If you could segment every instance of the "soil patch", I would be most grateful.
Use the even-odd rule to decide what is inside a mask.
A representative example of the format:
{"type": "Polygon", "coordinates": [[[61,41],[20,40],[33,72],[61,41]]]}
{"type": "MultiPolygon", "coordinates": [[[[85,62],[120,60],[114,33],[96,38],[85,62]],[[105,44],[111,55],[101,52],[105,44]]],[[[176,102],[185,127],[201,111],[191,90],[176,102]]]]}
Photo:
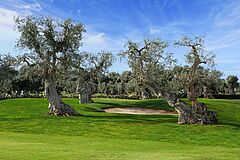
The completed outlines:
{"type": "Polygon", "coordinates": [[[121,108],[119,107],[116,107],[112,108],[108,108],[104,109],[105,112],[110,113],[115,113],[130,114],[171,114],[176,115],[179,114],[175,111],[163,110],[155,109],[151,109],[136,107],[125,107],[121,108]]]}

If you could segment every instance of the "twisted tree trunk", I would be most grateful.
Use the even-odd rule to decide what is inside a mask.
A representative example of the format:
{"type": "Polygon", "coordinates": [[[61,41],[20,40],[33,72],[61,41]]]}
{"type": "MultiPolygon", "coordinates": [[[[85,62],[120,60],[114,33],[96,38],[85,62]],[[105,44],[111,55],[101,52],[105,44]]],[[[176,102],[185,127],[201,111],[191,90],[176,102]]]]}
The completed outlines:
{"type": "Polygon", "coordinates": [[[178,100],[173,101],[170,103],[168,104],[171,104],[179,114],[178,123],[181,124],[216,124],[218,120],[217,121],[217,116],[216,112],[212,111],[208,111],[207,106],[203,103],[198,102],[197,100],[197,96],[198,96],[196,91],[195,84],[191,81],[190,81],[187,86],[187,97],[190,102],[191,102],[191,106],[177,99],[178,100]]]}
{"type": "Polygon", "coordinates": [[[183,102],[178,99],[171,99],[173,100],[168,100],[168,104],[173,107],[174,107],[177,112],[179,113],[178,122],[180,124],[216,124],[218,121],[216,112],[212,111],[208,111],[207,107],[204,103],[200,103],[196,101],[193,103],[197,103],[198,106],[190,106],[183,102]]]}
{"type": "Polygon", "coordinates": [[[48,108],[49,110],[49,114],[55,115],[68,116],[74,116],[81,115],[77,112],[72,108],[68,105],[64,103],[61,99],[61,98],[57,92],[56,87],[56,85],[54,79],[51,77],[50,77],[45,80],[45,90],[46,96],[48,100],[49,104],[48,108]]]}

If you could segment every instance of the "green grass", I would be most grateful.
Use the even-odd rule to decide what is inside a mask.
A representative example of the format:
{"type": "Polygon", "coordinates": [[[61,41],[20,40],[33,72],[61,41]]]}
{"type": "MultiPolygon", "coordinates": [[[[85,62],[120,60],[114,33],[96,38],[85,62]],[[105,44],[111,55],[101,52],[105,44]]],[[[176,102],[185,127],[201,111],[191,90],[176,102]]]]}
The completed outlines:
{"type": "Polygon", "coordinates": [[[240,100],[211,100],[201,99],[200,101],[204,102],[208,105],[210,109],[218,112],[219,125],[177,125],[177,116],[171,115],[134,115],[103,113],[100,108],[117,106],[120,107],[133,106],[174,110],[163,100],[141,100],[99,99],[94,99],[95,103],[91,104],[78,104],[78,99],[65,99],[63,100],[85,116],[73,117],[59,117],[46,115],[48,105],[46,99],[10,99],[0,101],[0,160],[21,159],[28,160],[41,159],[106,160],[157,160],[161,159],[166,160],[173,160],[177,159],[186,160],[220,160],[224,159],[229,160],[239,159],[240,155],[240,100]]]}

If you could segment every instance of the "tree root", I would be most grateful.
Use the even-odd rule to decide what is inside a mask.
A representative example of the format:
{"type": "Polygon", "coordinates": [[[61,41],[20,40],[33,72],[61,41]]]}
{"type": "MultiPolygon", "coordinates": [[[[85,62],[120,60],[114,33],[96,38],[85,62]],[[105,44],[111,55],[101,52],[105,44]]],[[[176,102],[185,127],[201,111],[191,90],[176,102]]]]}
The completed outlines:
{"type": "Polygon", "coordinates": [[[175,108],[175,110],[179,113],[178,122],[180,124],[217,124],[218,120],[217,119],[217,113],[213,111],[209,111],[207,110],[207,106],[203,103],[199,103],[198,107],[194,106],[190,106],[183,102],[179,100],[178,101],[172,102],[169,101],[168,103],[175,108]]]}
{"type": "Polygon", "coordinates": [[[50,110],[48,114],[49,115],[64,116],[80,116],[81,114],[76,111],[68,105],[66,104],[61,104],[61,105],[60,107],[56,107],[50,106],[50,108],[49,106],[50,110]]]}

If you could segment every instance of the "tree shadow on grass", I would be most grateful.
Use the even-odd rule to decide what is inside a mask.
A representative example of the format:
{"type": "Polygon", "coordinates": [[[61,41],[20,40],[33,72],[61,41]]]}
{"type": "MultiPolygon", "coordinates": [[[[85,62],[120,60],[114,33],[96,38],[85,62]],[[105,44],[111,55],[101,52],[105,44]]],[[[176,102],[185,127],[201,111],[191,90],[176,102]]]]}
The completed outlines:
{"type": "MultiPolygon", "coordinates": [[[[105,107],[100,107],[103,108],[116,107],[123,107],[127,105],[127,104],[121,104],[113,102],[94,102],[95,104],[99,104],[107,106],[105,107]]],[[[129,107],[130,106],[134,106],[132,104],[128,104],[129,107]]]]}
{"type": "Polygon", "coordinates": [[[97,104],[106,105],[103,107],[100,108],[102,109],[117,107],[135,107],[146,108],[157,109],[170,110],[174,110],[174,108],[168,105],[166,101],[164,100],[138,100],[140,101],[133,102],[129,102],[118,104],[120,103],[112,102],[94,102],[97,104]]]}
{"type": "Polygon", "coordinates": [[[17,118],[15,117],[0,117],[0,121],[3,122],[3,121],[8,122],[15,122],[30,121],[35,119],[39,119],[37,118],[32,118],[26,117],[28,118],[22,117],[17,118]]]}
{"type": "Polygon", "coordinates": [[[177,116],[175,115],[137,115],[127,114],[123,114],[113,113],[115,114],[107,115],[84,115],[84,117],[90,118],[95,120],[100,121],[123,122],[133,122],[150,123],[177,123],[177,116]]]}
{"type": "Polygon", "coordinates": [[[222,125],[226,125],[233,126],[233,127],[240,128],[240,123],[236,123],[228,122],[221,122],[218,124],[222,125]]]}
{"type": "Polygon", "coordinates": [[[166,101],[161,99],[159,100],[148,100],[144,101],[146,100],[140,101],[135,103],[134,105],[136,105],[148,108],[157,109],[172,110],[174,110],[174,108],[168,105],[166,101]]]}
{"type": "Polygon", "coordinates": [[[95,108],[89,107],[85,107],[84,110],[90,112],[101,112],[105,113],[106,112],[102,109],[104,108],[95,108]]]}
{"type": "Polygon", "coordinates": [[[177,115],[163,115],[165,114],[159,115],[154,115],[138,114],[140,115],[132,114],[110,113],[105,113],[104,109],[118,107],[122,108],[127,107],[136,107],[145,108],[170,110],[174,110],[174,108],[172,108],[163,100],[138,100],[140,101],[128,102],[124,102],[124,101],[120,103],[118,102],[96,102],[94,103],[99,104],[104,107],[97,108],[93,107],[87,107],[83,110],[90,112],[98,112],[98,113],[102,112],[102,114],[96,115],[84,115],[84,117],[91,118],[102,121],[114,121],[121,122],[119,121],[128,122],[132,122],[151,123],[177,123],[177,115]]]}

